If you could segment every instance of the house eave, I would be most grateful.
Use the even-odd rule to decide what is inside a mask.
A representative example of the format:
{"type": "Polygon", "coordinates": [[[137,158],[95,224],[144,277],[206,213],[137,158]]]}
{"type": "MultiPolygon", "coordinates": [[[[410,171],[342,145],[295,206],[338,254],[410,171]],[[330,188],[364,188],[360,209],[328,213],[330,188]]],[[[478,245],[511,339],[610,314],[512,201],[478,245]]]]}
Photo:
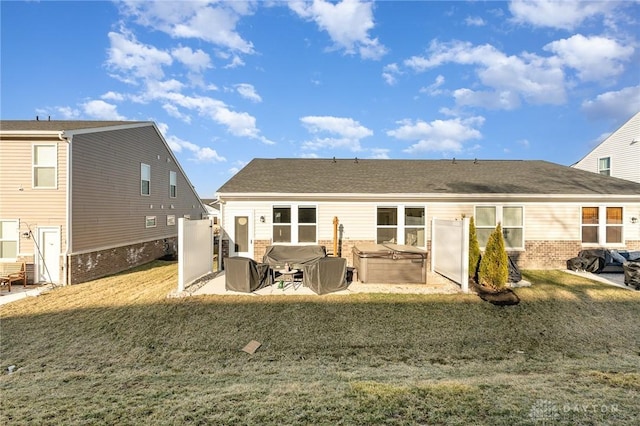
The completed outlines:
{"type": "Polygon", "coordinates": [[[572,202],[640,202],[640,195],[598,194],[525,194],[489,193],[454,194],[450,193],[276,193],[216,193],[221,203],[229,201],[259,201],[292,199],[301,200],[313,200],[317,201],[330,200],[366,201],[375,200],[379,201],[394,200],[441,202],[462,202],[528,201],[537,202],[550,201],[557,202],[561,201],[572,202]]]}

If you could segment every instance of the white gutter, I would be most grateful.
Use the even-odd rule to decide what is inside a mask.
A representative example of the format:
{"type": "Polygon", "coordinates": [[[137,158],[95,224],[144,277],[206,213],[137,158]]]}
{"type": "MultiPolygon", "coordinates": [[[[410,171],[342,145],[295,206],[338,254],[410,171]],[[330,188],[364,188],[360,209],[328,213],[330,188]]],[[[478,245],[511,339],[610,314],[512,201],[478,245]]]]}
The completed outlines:
{"type": "Polygon", "coordinates": [[[71,208],[71,187],[72,157],[71,153],[72,149],[72,135],[67,136],[63,130],[57,134],[60,140],[67,143],[67,147],[66,158],[67,162],[66,167],[67,170],[66,175],[66,209],[65,246],[65,251],[63,256],[64,272],[63,285],[69,285],[69,257],[71,250],[71,217],[72,213],[71,208]]]}

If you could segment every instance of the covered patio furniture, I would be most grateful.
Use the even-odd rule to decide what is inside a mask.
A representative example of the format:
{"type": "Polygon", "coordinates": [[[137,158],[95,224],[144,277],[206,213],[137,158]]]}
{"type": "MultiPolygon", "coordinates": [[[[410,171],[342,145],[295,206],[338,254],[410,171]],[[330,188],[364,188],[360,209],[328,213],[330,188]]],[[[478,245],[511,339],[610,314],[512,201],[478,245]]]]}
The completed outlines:
{"type": "Polygon", "coordinates": [[[316,261],[327,256],[325,246],[319,245],[273,245],[267,247],[265,254],[263,258],[263,263],[267,264],[274,269],[283,269],[287,262],[291,268],[301,268],[304,264],[316,261]]]}
{"type": "Polygon", "coordinates": [[[249,293],[272,284],[271,277],[269,273],[269,265],[258,263],[252,259],[244,257],[231,257],[226,259],[225,266],[225,290],[249,293]]]}
{"type": "Polygon", "coordinates": [[[347,262],[345,258],[329,257],[325,257],[313,262],[308,263],[303,266],[303,285],[309,288],[316,293],[321,295],[346,289],[348,284],[346,278],[347,266],[347,262]]]}

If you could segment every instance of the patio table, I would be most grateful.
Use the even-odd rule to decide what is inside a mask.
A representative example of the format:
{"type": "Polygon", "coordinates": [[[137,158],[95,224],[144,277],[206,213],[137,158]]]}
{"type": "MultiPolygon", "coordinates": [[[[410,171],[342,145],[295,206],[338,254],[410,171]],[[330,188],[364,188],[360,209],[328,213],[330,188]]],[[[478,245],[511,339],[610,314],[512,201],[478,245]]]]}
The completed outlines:
{"type": "Polygon", "coordinates": [[[295,279],[295,274],[299,273],[301,271],[298,269],[283,270],[285,269],[281,270],[276,271],[278,272],[283,276],[283,280],[285,283],[284,287],[283,285],[283,291],[286,286],[286,283],[290,282],[294,290],[297,290],[296,284],[295,279]]]}

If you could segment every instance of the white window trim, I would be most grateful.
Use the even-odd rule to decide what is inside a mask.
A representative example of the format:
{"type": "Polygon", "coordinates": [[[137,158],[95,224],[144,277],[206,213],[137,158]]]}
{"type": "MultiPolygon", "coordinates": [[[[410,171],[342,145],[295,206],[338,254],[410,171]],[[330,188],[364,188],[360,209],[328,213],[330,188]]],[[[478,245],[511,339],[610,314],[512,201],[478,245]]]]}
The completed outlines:
{"type": "Polygon", "coordinates": [[[12,241],[16,241],[16,257],[12,257],[0,258],[0,260],[7,261],[14,261],[18,258],[20,251],[20,221],[17,219],[1,219],[0,222],[14,222],[16,225],[16,231],[17,235],[15,240],[14,239],[4,238],[0,238],[0,241],[12,241]]]}
{"type": "Polygon", "coordinates": [[[602,247],[623,248],[626,246],[625,239],[625,224],[624,226],[625,209],[623,205],[582,205],[580,208],[580,239],[582,239],[582,226],[588,226],[597,227],[598,242],[592,243],[591,242],[587,243],[581,241],[582,247],[602,247]],[[598,207],[598,225],[586,224],[582,224],[582,207],[598,207]],[[607,208],[622,208],[622,224],[615,224],[607,225],[606,218],[607,208]],[[621,242],[617,243],[606,243],[606,230],[608,226],[621,227],[621,242]]]}
{"type": "Polygon", "coordinates": [[[31,162],[32,166],[32,188],[36,190],[43,190],[58,189],[58,144],[42,143],[34,143],[32,146],[31,162]],[[35,186],[35,172],[36,168],[45,167],[52,167],[48,166],[40,165],[36,166],[35,161],[35,157],[36,147],[48,147],[55,147],[55,152],[54,159],[55,157],[54,172],[54,186],[35,186]]]}
{"type": "Polygon", "coordinates": [[[378,229],[389,229],[396,228],[396,234],[397,240],[396,244],[402,245],[406,244],[405,237],[405,232],[406,228],[421,228],[417,225],[405,225],[405,209],[412,208],[423,208],[425,213],[425,222],[422,226],[425,233],[424,246],[415,246],[418,248],[426,249],[428,231],[427,226],[427,204],[417,204],[413,203],[407,204],[396,204],[382,203],[376,205],[374,208],[374,216],[375,220],[374,227],[374,240],[377,241],[378,229]],[[397,214],[397,225],[377,225],[377,214],[378,208],[396,208],[397,214]]]}
{"type": "Polygon", "coordinates": [[[148,164],[140,162],[140,194],[143,196],[150,196],[151,190],[151,166],[148,164]],[[149,178],[148,180],[149,184],[148,189],[149,193],[145,194],[143,191],[143,183],[146,179],[143,179],[143,169],[145,165],[148,169],[149,173],[149,178]]]}
{"type": "Polygon", "coordinates": [[[145,228],[156,228],[157,226],[157,216],[146,216],[145,219],[145,228]],[[153,221],[153,224],[150,224],[150,221],[153,221]]]}
{"type": "Polygon", "coordinates": [[[601,172],[607,170],[608,172],[607,176],[612,176],[612,165],[611,156],[607,156],[603,157],[599,157],[597,161],[597,165],[598,173],[603,175],[605,175],[601,172]],[[605,169],[601,169],[600,166],[600,161],[604,159],[609,159],[609,167],[605,169]]]}
{"type": "MultiPolygon", "coordinates": [[[[524,206],[519,204],[479,204],[474,206],[474,224],[476,228],[489,229],[489,227],[483,226],[478,226],[476,218],[477,218],[476,209],[479,207],[494,207],[496,210],[496,224],[494,224],[493,229],[500,223],[504,235],[505,229],[522,229],[522,247],[504,247],[508,251],[525,251],[526,241],[525,228],[526,210],[524,206]],[[522,209],[522,226],[509,226],[505,227],[503,217],[503,207],[517,207],[522,209]]],[[[481,246],[481,250],[483,250],[487,247],[481,246]]]]}
{"type": "Polygon", "coordinates": [[[177,198],[177,173],[174,171],[169,171],[169,197],[172,198],[177,198]],[[175,187],[175,195],[172,195],[172,187],[175,187]],[[172,182],[172,176],[173,178],[173,185],[172,182]]]}
{"type": "MultiPolygon", "coordinates": [[[[291,221],[289,224],[291,227],[291,242],[273,242],[273,227],[277,225],[286,225],[285,223],[279,224],[271,223],[271,239],[274,245],[311,244],[318,244],[319,230],[318,220],[319,212],[318,205],[311,203],[275,203],[271,205],[271,218],[273,218],[273,208],[291,208],[291,221]],[[301,207],[315,208],[316,212],[316,220],[315,224],[316,232],[316,240],[313,242],[299,242],[299,231],[298,227],[301,225],[298,220],[298,209],[301,207]]],[[[313,226],[313,224],[302,224],[302,226],[313,226]]]]}

